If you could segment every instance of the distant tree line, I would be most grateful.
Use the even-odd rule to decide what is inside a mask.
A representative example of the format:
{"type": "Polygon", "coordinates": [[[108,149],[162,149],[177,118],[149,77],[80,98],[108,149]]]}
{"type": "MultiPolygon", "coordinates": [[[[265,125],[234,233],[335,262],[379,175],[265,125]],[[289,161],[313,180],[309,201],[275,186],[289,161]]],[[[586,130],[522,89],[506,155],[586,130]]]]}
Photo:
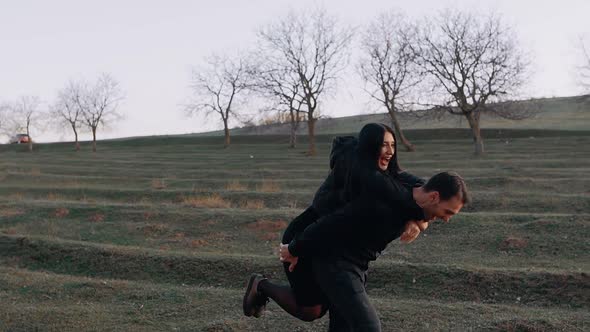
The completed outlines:
{"type": "Polygon", "coordinates": [[[0,133],[10,137],[16,134],[26,134],[29,138],[28,143],[29,151],[33,151],[33,143],[37,134],[51,127],[57,130],[71,130],[73,134],[75,151],[80,150],[79,137],[80,132],[90,132],[92,136],[92,151],[96,153],[96,141],[98,129],[106,126],[120,119],[121,115],[118,109],[119,102],[124,98],[123,92],[116,80],[108,74],[101,74],[94,83],[81,80],[70,80],[57,94],[54,101],[47,104],[42,102],[38,96],[23,96],[12,102],[5,102],[0,105],[0,133]]]}
{"type": "Polygon", "coordinates": [[[368,95],[388,112],[401,144],[410,152],[415,148],[403,134],[403,127],[395,115],[400,112],[419,110],[435,117],[441,113],[448,113],[465,118],[471,129],[476,154],[485,153],[481,131],[481,115],[487,113],[511,119],[523,119],[529,112],[502,102],[519,95],[519,89],[525,82],[528,71],[528,58],[522,50],[516,35],[497,15],[483,15],[457,11],[445,11],[436,16],[412,21],[397,12],[386,12],[379,15],[363,29],[354,29],[341,24],[323,9],[307,12],[292,12],[258,29],[258,41],[253,49],[234,57],[217,57],[194,70],[192,84],[194,99],[185,106],[189,115],[217,113],[224,126],[226,148],[230,143],[229,120],[238,120],[245,108],[247,100],[257,97],[267,103],[260,112],[274,112],[288,115],[275,117],[290,124],[290,147],[296,147],[296,131],[304,120],[307,124],[309,139],[308,154],[315,154],[315,124],[318,118],[318,106],[336,89],[338,81],[350,62],[353,47],[360,50],[355,66],[368,95]]]}

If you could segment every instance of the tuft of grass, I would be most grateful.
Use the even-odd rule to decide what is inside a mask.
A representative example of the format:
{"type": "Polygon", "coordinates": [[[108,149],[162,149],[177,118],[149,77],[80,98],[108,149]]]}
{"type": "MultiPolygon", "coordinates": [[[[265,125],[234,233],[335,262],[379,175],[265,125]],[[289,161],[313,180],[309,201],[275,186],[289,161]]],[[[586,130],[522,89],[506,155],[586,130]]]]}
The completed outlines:
{"type": "Polygon", "coordinates": [[[25,214],[25,211],[21,209],[8,207],[9,208],[1,208],[0,211],[0,217],[12,217],[21,215],[25,214]]]}
{"type": "Polygon", "coordinates": [[[89,221],[94,223],[98,223],[103,222],[105,218],[104,214],[99,213],[95,213],[89,217],[89,221]]]}
{"type": "Polygon", "coordinates": [[[246,227],[252,230],[261,231],[272,231],[277,232],[281,231],[285,229],[287,225],[287,221],[280,220],[274,221],[265,219],[261,219],[249,224],[246,227]]]}
{"type": "Polygon", "coordinates": [[[29,175],[33,176],[38,177],[42,175],[42,173],[39,167],[32,167],[29,173],[29,175]]]}
{"type": "Polygon", "coordinates": [[[51,192],[47,194],[47,200],[50,201],[57,201],[64,200],[62,196],[59,195],[52,192],[51,192]]]}
{"type": "Polygon", "coordinates": [[[198,248],[206,246],[209,244],[206,240],[202,239],[193,239],[195,240],[191,240],[189,244],[191,248],[198,248]]]}
{"type": "Polygon", "coordinates": [[[247,209],[251,209],[255,210],[259,209],[263,209],[265,208],[265,204],[263,200],[257,200],[248,200],[242,201],[241,206],[242,208],[247,209]]]}
{"type": "Polygon", "coordinates": [[[69,215],[70,212],[69,209],[62,207],[61,208],[57,208],[54,212],[53,215],[58,218],[63,218],[69,215]]]}
{"type": "Polygon", "coordinates": [[[526,239],[514,236],[508,236],[499,246],[500,250],[504,251],[511,250],[519,250],[524,249],[529,246],[528,245],[528,241],[526,239]]]}
{"type": "Polygon", "coordinates": [[[165,189],[167,188],[167,184],[166,184],[164,179],[152,179],[151,182],[151,188],[154,190],[160,190],[165,189]]]}
{"type": "Polygon", "coordinates": [[[196,196],[182,197],[181,201],[183,205],[188,205],[193,207],[206,208],[231,208],[231,203],[223,198],[218,194],[211,194],[213,195],[200,196],[196,196]]]}
{"type": "Polygon", "coordinates": [[[226,184],[225,189],[228,191],[245,191],[249,188],[247,186],[243,184],[236,180],[235,180],[226,184]]]}
{"type": "Polygon", "coordinates": [[[22,201],[24,198],[24,194],[20,192],[15,192],[8,195],[8,199],[12,201],[22,201]]]}
{"type": "Polygon", "coordinates": [[[276,182],[277,181],[264,179],[261,184],[257,187],[257,191],[260,192],[272,193],[279,192],[281,188],[280,189],[280,185],[276,182]]]}
{"type": "Polygon", "coordinates": [[[8,235],[13,235],[17,234],[17,232],[16,228],[12,227],[9,228],[3,229],[2,228],[1,232],[8,235]]]}
{"type": "Polygon", "coordinates": [[[165,224],[161,223],[157,223],[155,224],[148,224],[143,227],[142,228],[143,234],[147,237],[155,237],[160,236],[168,232],[169,231],[169,227],[165,224]]]}

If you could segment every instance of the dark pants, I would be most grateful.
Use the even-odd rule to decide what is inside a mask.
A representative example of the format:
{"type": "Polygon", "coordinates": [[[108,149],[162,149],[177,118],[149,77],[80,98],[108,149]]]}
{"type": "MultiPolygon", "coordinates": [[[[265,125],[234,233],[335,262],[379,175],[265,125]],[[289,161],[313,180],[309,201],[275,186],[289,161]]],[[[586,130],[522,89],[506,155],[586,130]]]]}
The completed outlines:
{"type": "Polygon", "coordinates": [[[347,331],[360,331],[364,332],[381,331],[381,326],[379,318],[374,307],[370,302],[365,289],[366,280],[367,276],[366,271],[354,264],[343,259],[331,257],[315,257],[312,259],[313,273],[316,280],[330,304],[330,327],[329,331],[334,332],[347,331]]]}

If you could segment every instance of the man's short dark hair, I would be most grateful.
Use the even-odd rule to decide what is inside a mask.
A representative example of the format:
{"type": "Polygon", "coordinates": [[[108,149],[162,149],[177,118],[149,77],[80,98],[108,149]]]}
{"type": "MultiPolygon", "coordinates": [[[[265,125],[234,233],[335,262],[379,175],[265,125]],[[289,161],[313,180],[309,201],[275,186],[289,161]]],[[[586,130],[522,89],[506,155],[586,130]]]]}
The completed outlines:
{"type": "Polygon", "coordinates": [[[470,198],[463,178],[454,172],[441,172],[431,177],[423,187],[426,192],[438,191],[441,200],[448,200],[455,196],[459,195],[459,197],[464,205],[470,202],[470,198]]]}

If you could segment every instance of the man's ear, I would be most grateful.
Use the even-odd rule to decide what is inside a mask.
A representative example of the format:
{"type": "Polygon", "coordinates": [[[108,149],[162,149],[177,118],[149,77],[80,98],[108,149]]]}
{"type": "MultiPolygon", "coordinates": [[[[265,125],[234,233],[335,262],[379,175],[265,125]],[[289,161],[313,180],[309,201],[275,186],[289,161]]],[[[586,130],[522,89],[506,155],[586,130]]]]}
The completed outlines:
{"type": "Polygon", "coordinates": [[[440,200],[440,195],[438,191],[433,191],[429,193],[429,199],[431,204],[438,204],[440,200]]]}

